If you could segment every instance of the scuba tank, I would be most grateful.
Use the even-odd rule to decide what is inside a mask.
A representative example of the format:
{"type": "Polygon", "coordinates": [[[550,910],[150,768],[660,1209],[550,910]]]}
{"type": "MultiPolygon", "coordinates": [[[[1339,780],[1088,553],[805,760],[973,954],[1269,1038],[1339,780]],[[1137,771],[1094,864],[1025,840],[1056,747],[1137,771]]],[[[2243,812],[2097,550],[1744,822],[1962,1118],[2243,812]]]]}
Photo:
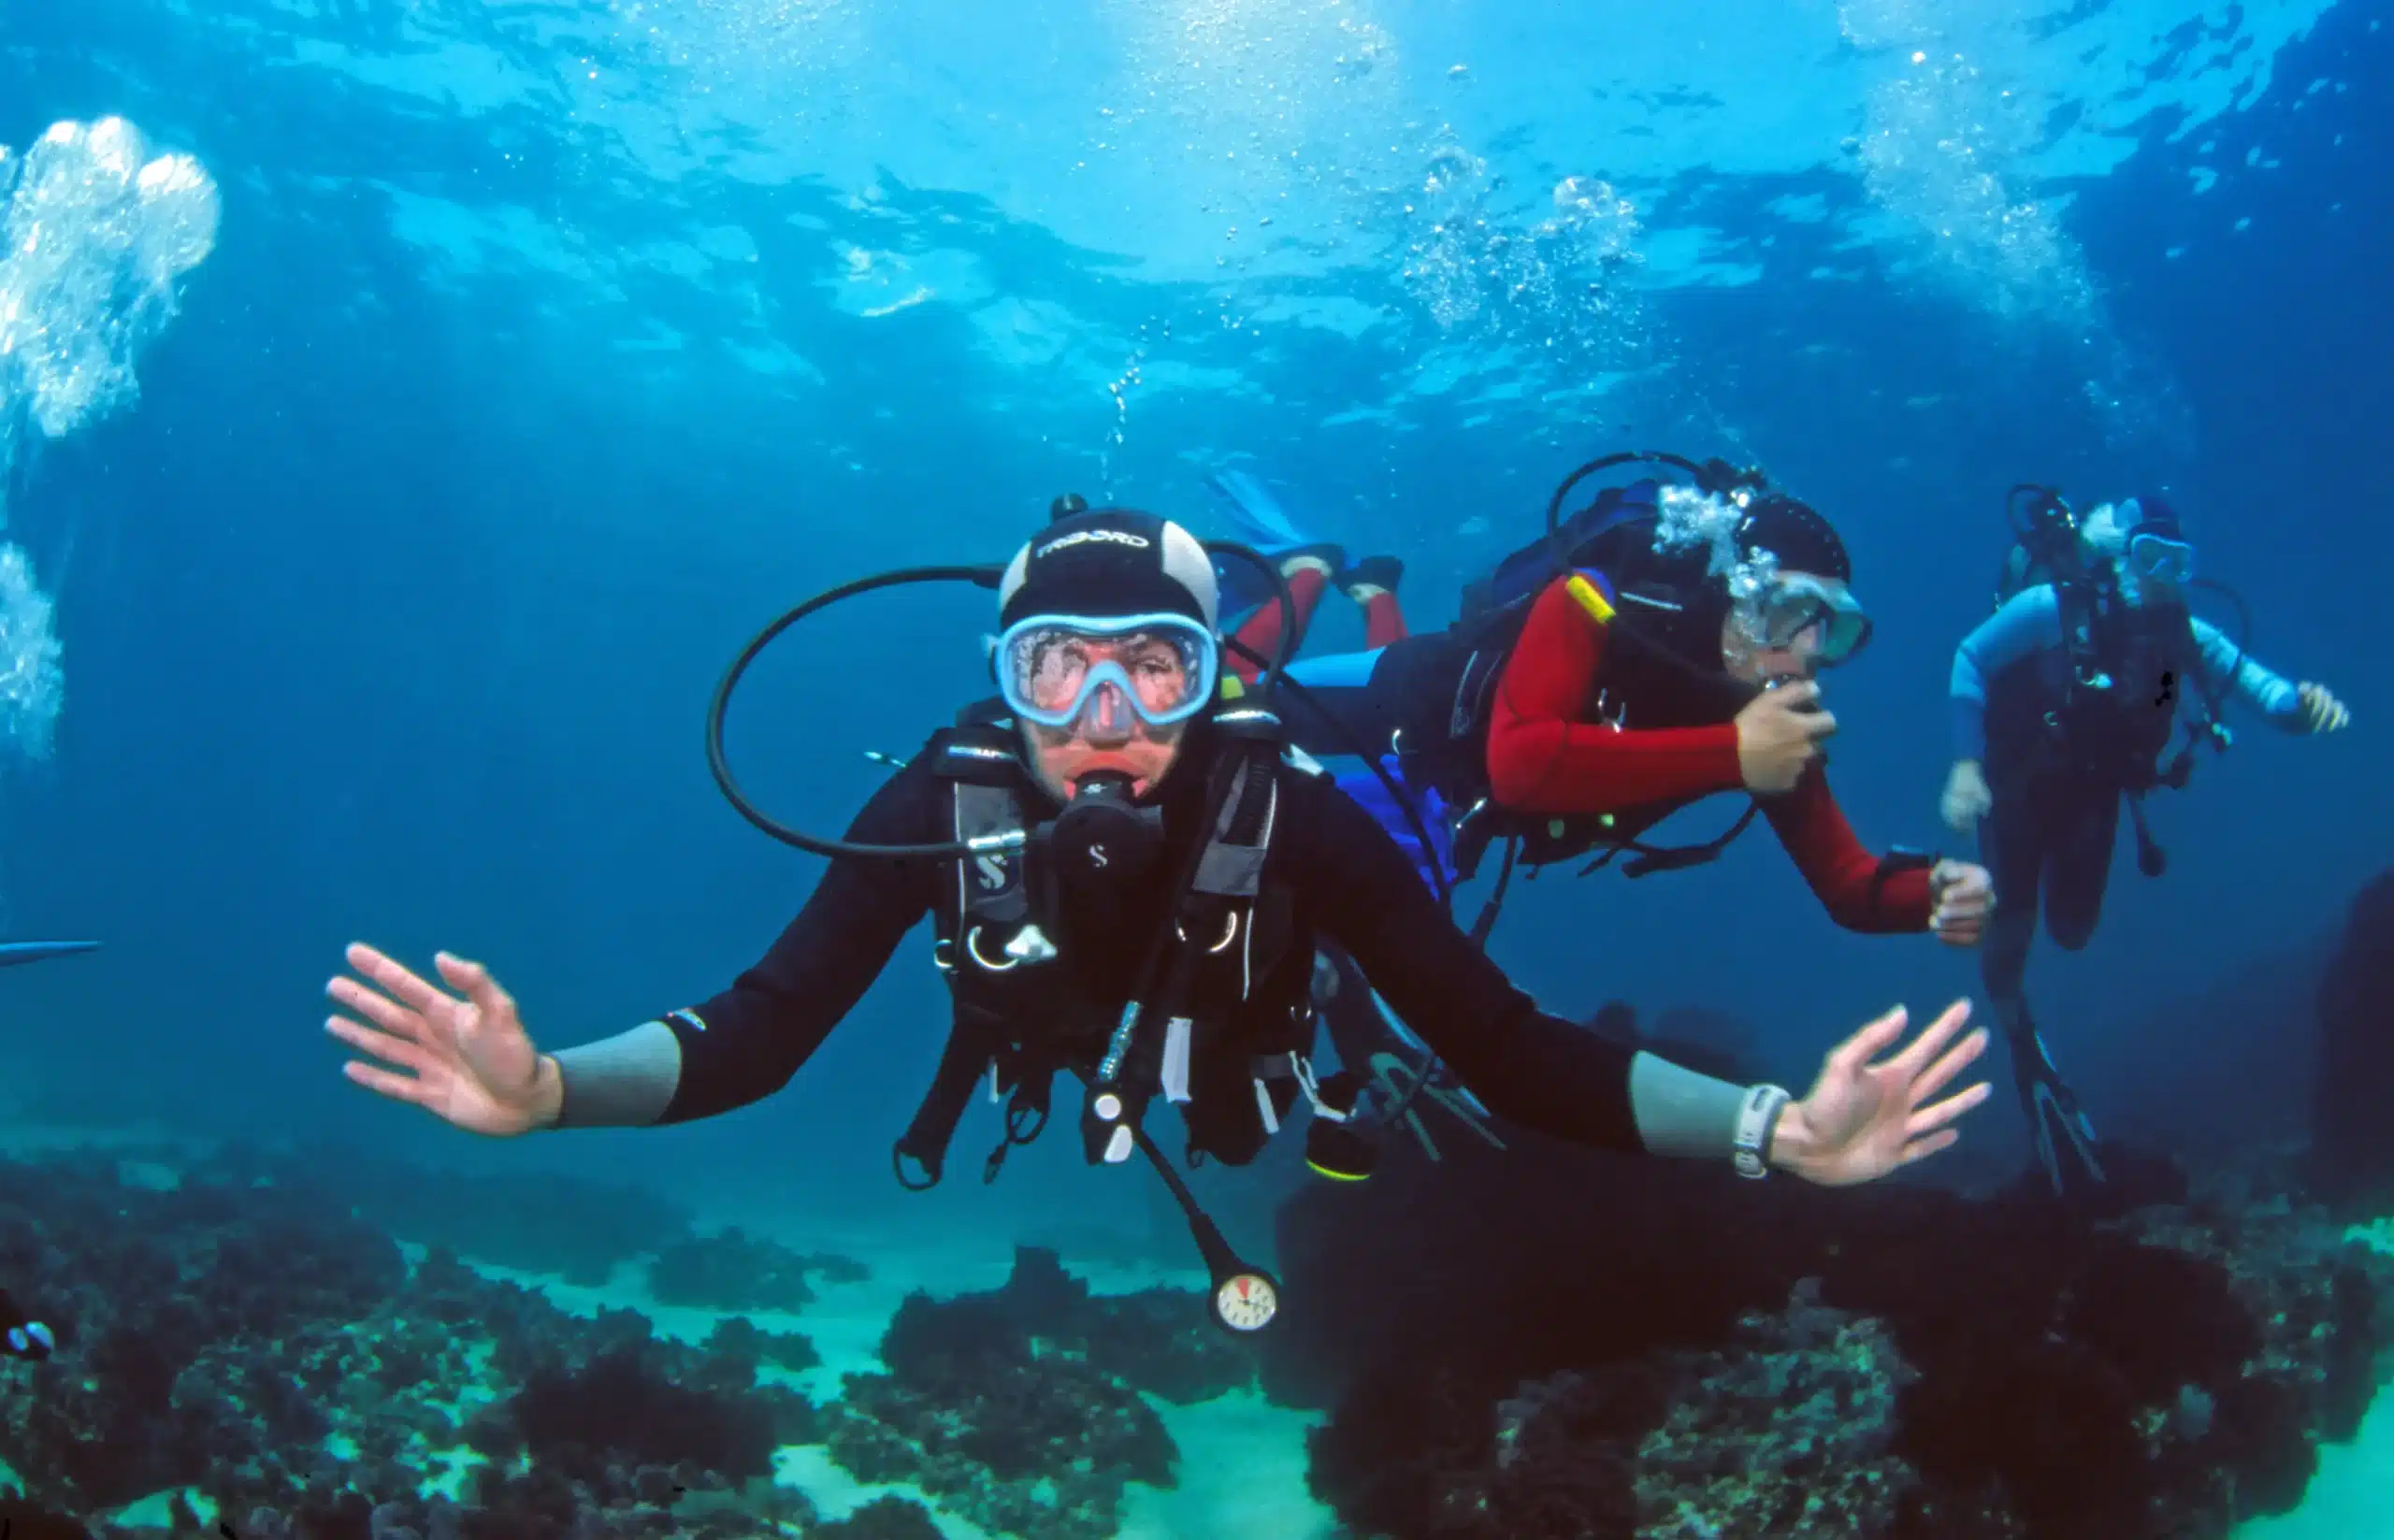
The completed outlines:
{"type": "Polygon", "coordinates": [[[1996,583],[1995,608],[1998,609],[2022,591],[2048,583],[2058,589],[2066,583],[2083,581],[2086,576],[2079,516],[2055,486],[2026,482],[2014,485],[2006,496],[2006,518],[2015,538],[1996,583]]]}

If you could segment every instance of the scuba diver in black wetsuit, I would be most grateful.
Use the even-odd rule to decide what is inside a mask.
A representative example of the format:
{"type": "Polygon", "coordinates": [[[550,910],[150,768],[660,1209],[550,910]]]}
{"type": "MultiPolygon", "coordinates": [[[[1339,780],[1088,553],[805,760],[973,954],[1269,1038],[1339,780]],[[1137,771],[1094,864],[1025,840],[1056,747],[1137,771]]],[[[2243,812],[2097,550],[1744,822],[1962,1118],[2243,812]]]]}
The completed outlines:
{"type": "Polygon", "coordinates": [[[851,583],[799,607],[755,639],[720,684],[710,718],[710,756],[726,795],[760,829],[832,858],[813,896],[763,957],[722,992],[598,1042],[543,1054],[486,968],[442,953],[439,985],[361,943],[331,984],[330,1033],[374,1060],[344,1067],[353,1082],[483,1134],[686,1121],[743,1106],[781,1087],[862,997],[908,932],[928,914],[955,1009],[952,1032],[927,1101],[893,1152],[901,1182],[935,1183],[959,1117],[985,1076],[1010,1092],[1003,1134],[984,1173],[1043,1128],[1060,1072],[1085,1082],[1078,1129],[1091,1164],[1145,1156],[1175,1190],[1213,1274],[1212,1312],[1223,1327],[1254,1331],[1276,1313],[1276,1285],[1229,1249],[1143,1126],[1152,1101],[1178,1107],[1190,1159],[1251,1160],[1301,1098],[1319,1102],[1310,984],[1316,938],[1334,943],[1488,1106],[1522,1126],[1600,1146],[1730,1160],[1753,1177],[1776,1167],[1825,1185],[1869,1181],[1948,1146],[1987,1087],[1942,1094],[1985,1044],[1959,1002],[1899,1052],[1906,1016],[1894,1010],[1838,1047],[1808,1097],[1706,1078],[1539,1012],[1457,928],[1374,819],[1281,743],[1269,684],[1233,696],[1221,689],[1216,578],[1206,548],[1179,525],[1131,510],[1063,511],[1003,568],[919,568],[851,583]],[[941,730],[872,798],[839,842],[777,825],[742,796],[722,758],[721,726],[728,695],[756,653],[794,621],[855,592],[935,579],[996,589],[1001,630],[990,655],[1001,695],[941,730]]]}
{"type": "Polygon", "coordinates": [[[1998,610],[1960,642],[1950,686],[1955,758],[1940,803],[1945,821],[1959,833],[1976,828],[1999,900],[1982,953],[1985,986],[2006,1037],[2038,1155],[2056,1193],[2077,1197],[2104,1181],[2094,1128],[2059,1073],[2027,1007],[2023,980],[2041,900],[2048,931],[2058,946],[2076,952],[2089,942],[2101,912],[2123,801],[2130,813],[2142,872],[2160,876],[2167,857],[2147,828],[2142,800],[2154,788],[2185,786],[2199,743],[2224,751],[2231,739],[2221,716],[2231,697],[2290,734],[2341,731],[2349,712],[2323,685],[2286,682],[2187,608],[2195,558],[2173,511],[2157,497],[2097,507],[2083,522],[2052,488],[2015,486],[2009,506],[2018,540],[1997,590],[1998,610]],[[2185,743],[2163,762],[2182,726],[2185,743]]]}

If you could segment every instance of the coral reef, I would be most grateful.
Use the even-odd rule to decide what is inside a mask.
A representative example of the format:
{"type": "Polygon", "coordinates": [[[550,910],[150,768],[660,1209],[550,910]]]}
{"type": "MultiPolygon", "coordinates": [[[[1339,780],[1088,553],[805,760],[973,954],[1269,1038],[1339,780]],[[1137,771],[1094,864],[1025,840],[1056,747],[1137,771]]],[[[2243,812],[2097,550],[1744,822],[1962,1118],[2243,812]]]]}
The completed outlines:
{"type": "Polygon", "coordinates": [[[802,1255],[773,1242],[749,1236],[734,1226],[714,1235],[679,1241],[662,1248],[649,1268],[649,1293],[660,1303],[734,1312],[759,1311],[796,1312],[815,1299],[810,1274],[836,1282],[862,1282],[869,1274],[865,1265],[842,1257],[802,1255]]]}
{"type": "Polygon", "coordinates": [[[625,1261],[684,1243],[692,1235],[689,1211],[647,1189],[550,1173],[478,1175],[422,1170],[353,1150],[308,1152],[300,1160],[268,1163],[265,1173],[280,1182],[331,1182],[362,1218],[401,1240],[448,1249],[469,1259],[522,1271],[553,1274],[577,1285],[598,1287],[625,1261]]]}
{"type": "Polygon", "coordinates": [[[718,1322],[704,1345],[710,1355],[746,1360],[753,1365],[770,1364],[793,1374],[818,1366],[822,1360],[811,1339],[800,1334],[764,1331],[743,1317],[730,1317],[718,1322]]]}
{"type": "MultiPolygon", "coordinates": [[[[820,1410],[783,1381],[820,1361],[811,1340],[726,1316],[700,1346],[660,1339],[638,1311],[570,1315],[537,1288],[484,1276],[442,1246],[416,1259],[354,1211],[352,1192],[315,1187],[291,1160],[242,1151],[186,1168],[79,1156],[0,1166],[0,1274],[54,1327],[57,1353],[0,1371],[0,1443],[26,1491],[0,1502],[12,1539],[67,1534],[134,1500],[169,1493],[176,1532],[203,1533],[196,1508],[212,1505],[231,1540],[728,1540],[807,1533],[862,1540],[914,1540],[938,1532],[922,1504],[888,1497],[825,1524],[803,1496],[772,1483],[777,1449],[816,1442],[866,1481],[910,1480],[994,1532],[1074,1540],[1110,1535],[1126,1482],[1171,1485],[1176,1451],[1143,1392],[1193,1401],[1254,1380],[1252,1354],[1205,1325],[1198,1297],[1167,1289],[1118,1299],[1095,1297],[1048,1252],[1023,1249],[1004,1288],[941,1303],[917,1294],[902,1306],[882,1343],[888,1373],[848,1376],[845,1401],[820,1410]]],[[[685,1281],[710,1299],[786,1298],[806,1276],[854,1268],[735,1235],[698,1243],[685,1281]]]]}
{"type": "Polygon", "coordinates": [[[843,1519],[817,1525],[809,1532],[808,1540],[942,1540],[942,1533],[929,1511],[916,1503],[902,1498],[885,1496],[866,1504],[843,1519]]]}
{"type": "Polygon", "coordinates": [[[832,1459],[862,1481],[914,1481],[947,1506],[992,1531],[1016,1535],[1095,1540],[1113,1534],[1125,1482],[1171,1487],[1177,1454],[1160,1418],[1139,1395],[1140,1388],[1191,1400],[1250,1381],[1253,1368],[1242,1350],[1204,1328],[1193,1295],[1167,1290],[1118,1300],[1092,1298],[1084,1283],[1064,1274],[1053,1252],[1021,1246],[1009,1282],[1001,1289],[936,1302],[919,1292],[905,1300],[880,1346],[887,1374],[847,1375],[843,1400],[826,1411],[832,1459]]]}
{"type": "Polygon", "coordinates": [[[1458,1148],[1433,1173],[1408,1161],[1375,1178],[1370,1189],[1305,1190],[1283,1211],[1285,1326],[1265,1346],[1264,1382],[1279,1400],[1337,1408],[1311,1443],[1313,1490],[1358,1529],[1398,1536],[1938,1536],[2119,1540],[2210,1533],[2299,1502],[2322,1441],[2351,1437],[2373,1390],[2394,1280],[2385,1260],[2345,1242],[2322,1211],[2286,1198],[2290,1171],[2226,1167],[2194,1183],[2168,1165],[2113,1149],[2113,1201],[2106,1216],[2069,1215],[2026,1185],[1979,1201],[1921,1187],[1833,1192],[1562,1148],[1524,1137],[1512,1156],[1458,1148]]]}
{"type": "Polygon", "coordinates": [[[184,1489],[210,1499],[243,1540],[289,1536],[537,1540],[574,1535],[769,1535],[811,1515],[801,1497],[763,1484],[776,1446],[819,1437],[815,1408],[788,1388],[755,1383],[761,1361],[812,1362],[812,1344],[727,1320],[703,1347],[659,1340],[637,1312],[570,1316],[536,1290],[486,1279],[439,1249],[410,1269],[397,1245],[326,1191],[215,1166],[193,1171],[179,1187],[123,1181],[114,1160],[76,1158],[0,1166],[0,1275],[41,1306],[60,1338],[55,1357],[0,1373],[0,1441],[31,1502],[88,1518],[155,1492],[184,1489]],[[464,1502],[421,1499],[428,1475],[446,1463],[467,1463],[464,1502]]]}

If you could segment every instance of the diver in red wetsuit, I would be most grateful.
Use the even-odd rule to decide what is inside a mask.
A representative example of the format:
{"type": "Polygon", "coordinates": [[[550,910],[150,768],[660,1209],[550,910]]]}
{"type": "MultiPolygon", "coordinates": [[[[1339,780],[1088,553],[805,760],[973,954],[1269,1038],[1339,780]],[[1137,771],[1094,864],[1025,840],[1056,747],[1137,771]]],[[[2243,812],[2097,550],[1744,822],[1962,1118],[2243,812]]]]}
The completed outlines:
{"type": "MultiPolygon", "coordinates": [[[[1851,558],[1833,526],[1806,503],[1754,484],[1688,488],[1648,480],[1607,490],[1570,523],[1573,569],[1555,577],[1544,543],[1507,561],[1493,581],[1514,592],[1476,595],[1464,620],[1445,634],[1407,639],[1390,590],[1371,651],[1299,662],[1290,671],[1320,711],[1283,706],[1301,744],[1315,754],[1388,753],[1411,787],[1451,809],[1464,869],[1495,840],[1535,866],[1593,854],[1599,866],[1626,852],[1632,876],[1709,860],[1758,813],[1767,818],[1830,915],[1848,929],[1883,933],[1930,931],[1955,946],[1978,943],[1993,900],[1987,871],[1968,862],[1871,854],[1859,841],[1826,784],[1824,746],[1838,722],[1822,705],[1818,671],[1846,662],[1869,638],[1869,623],[1850,591],[1851,558]],[[1665,817],[1713,794],[1743,792],[1753,801],[1729,833],[1702,845],[1657,851],[1641,837],[1665,817]]],[[[1325,548],[1304,539],[1249,479],[1217,478],[1215,485],[1259,538],[1276,532],[1301,633],[1334,569],[1325,548]]],[[[1238,636],[1260,654],[1278,639],[1278,605],[1267,602],[1238,636]]],[[[1341,778],[1365,801],[1373,789],[1353,776],[1341,778]]]]}

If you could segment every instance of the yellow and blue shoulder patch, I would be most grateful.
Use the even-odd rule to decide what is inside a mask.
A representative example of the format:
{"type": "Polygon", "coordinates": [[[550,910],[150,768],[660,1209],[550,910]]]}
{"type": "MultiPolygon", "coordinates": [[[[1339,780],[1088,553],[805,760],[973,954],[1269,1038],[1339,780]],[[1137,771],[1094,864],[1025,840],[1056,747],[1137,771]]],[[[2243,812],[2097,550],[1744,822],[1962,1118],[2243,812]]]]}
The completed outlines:
{"type": "Polygon", "coordinates": [[[1579,607],[1599,626],[1608,626],[1617,613],[1617,593],[1609,581],[1602,572],[1589,569],[1579,569],[1566,581],[1566,588],[1579,607]]]}

